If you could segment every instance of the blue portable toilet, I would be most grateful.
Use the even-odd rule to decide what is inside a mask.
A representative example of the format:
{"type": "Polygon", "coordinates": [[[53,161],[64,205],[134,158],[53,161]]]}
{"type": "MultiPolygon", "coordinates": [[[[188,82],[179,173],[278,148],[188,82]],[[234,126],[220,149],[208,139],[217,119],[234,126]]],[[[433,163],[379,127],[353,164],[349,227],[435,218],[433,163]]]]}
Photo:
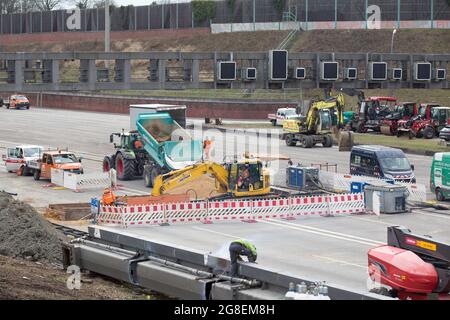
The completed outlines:
{"type": "Polygon", "coordinates": [[[350,188],[350,192],[353,193],[360,193],[364,191],[364,187],[369,184],[364,182],[359,182],[353,181],[355,182],[351,182],[350,188]]]}

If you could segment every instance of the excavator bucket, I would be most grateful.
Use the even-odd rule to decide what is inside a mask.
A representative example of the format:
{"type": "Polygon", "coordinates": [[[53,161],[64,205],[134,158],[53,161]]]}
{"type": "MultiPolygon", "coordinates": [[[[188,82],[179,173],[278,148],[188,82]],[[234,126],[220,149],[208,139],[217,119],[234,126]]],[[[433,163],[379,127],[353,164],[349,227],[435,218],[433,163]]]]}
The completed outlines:
{"type": "Polygon", "coordinates": [[[334,132],[334,135],[337,141],[338,141],[339,151],[351,151],[352,148],[354,144],[354,135],[352,131],[342,130],[336,132],[334,132]]]}

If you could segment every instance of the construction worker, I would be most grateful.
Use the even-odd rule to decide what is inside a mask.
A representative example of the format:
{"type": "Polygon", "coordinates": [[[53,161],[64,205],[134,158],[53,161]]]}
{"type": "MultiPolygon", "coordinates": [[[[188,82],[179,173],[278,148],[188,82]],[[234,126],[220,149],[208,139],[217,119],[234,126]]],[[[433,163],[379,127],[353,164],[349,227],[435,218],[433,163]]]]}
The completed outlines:
{"type": "Polygon", "coordinates": [[[246,166],[239,176],[237,184],[239,189],[243,190],[247,190],[249,189],[250,179],[249,180],[250,175],[248,165],[246,165],[246,166]]]}
{"type": "Polygon", "coordinates": [[[210,151],[212,143],[212,140],[207,137],[206,138],[203,143],[204,154],[205,156],[205,160],[210,160],[210,151]]]}
{"type": "Polygon", "coordinates": [[[241,260],[240,256],[246,256],[249,262],[255,263],[257,258],[257,253],[256,248],[250,241],[239,239],[232,242],[229,247],[231,264],[231,277],[237,277],[238,273],[238,265],[237,263],[238,259],[241,260]]]}

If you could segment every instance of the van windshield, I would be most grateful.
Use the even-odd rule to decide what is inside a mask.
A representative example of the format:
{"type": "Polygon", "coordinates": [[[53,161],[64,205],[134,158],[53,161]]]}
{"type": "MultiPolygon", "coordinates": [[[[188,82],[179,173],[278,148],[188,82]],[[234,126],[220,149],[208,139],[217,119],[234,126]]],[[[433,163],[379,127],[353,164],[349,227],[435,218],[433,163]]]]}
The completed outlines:
{"type": "Polygon", "coordinates": [[[53,156],[55,164],[75,163],[79,161],[78,160],[74,154],[61,154],[53,156]]]}
{"type": "Polygon", "coordinates": [[[384,158],[380,159],[380,164],[383,169],[389,171],[406,171],[411,170],[411,166],[407,158],[402,157],[404,158],[384,158]]]}

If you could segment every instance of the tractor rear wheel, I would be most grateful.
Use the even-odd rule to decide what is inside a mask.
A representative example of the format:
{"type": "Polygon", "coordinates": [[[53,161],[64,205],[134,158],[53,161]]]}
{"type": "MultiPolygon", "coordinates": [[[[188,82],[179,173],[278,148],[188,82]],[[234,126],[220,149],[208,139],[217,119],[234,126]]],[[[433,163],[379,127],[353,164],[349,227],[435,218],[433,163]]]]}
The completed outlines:
{"type": "Polygon", "coordinates": [[[423,131],[423,135],[425,139],[430,139],[434,138],[434,132],[433,128],[430,127],[426,127],[423,131]]]}
{"type": "Polygon", "coordinates": [[[124,157],[122,153],[119,153],[116,158],[115,169],[116,167],[117,175],[117,179],[122,180],[130,180],[134,178],[134,171],[135,173],[134,164],[134,160],[126,159],[124,157]]]}

